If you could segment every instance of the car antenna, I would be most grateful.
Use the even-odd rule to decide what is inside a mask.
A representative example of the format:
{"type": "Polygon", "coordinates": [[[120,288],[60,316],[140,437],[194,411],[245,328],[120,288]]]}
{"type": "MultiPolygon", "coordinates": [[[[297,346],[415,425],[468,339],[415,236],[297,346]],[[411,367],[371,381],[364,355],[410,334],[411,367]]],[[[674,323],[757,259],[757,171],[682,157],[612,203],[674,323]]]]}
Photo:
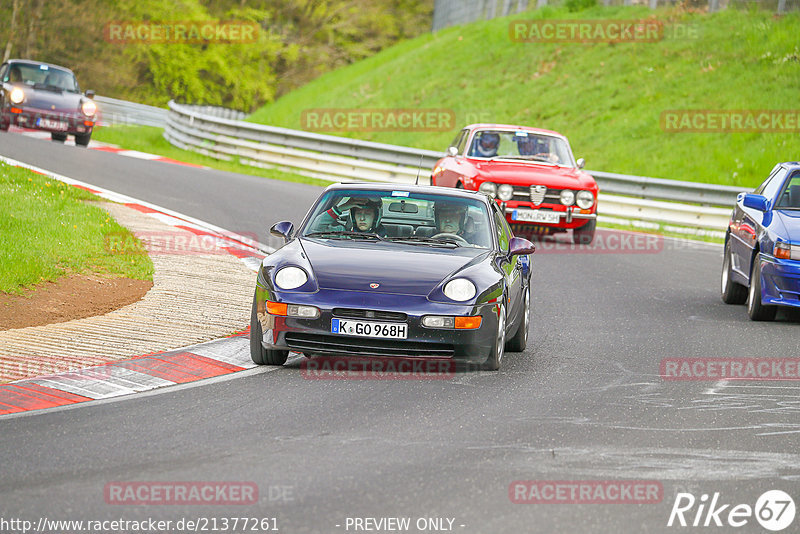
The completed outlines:
{"type": "Polygon", "coordinates": [[[418,167],[418,171],[415,182],[415,185],[418,185],[419,175],[420,173],[423,156],[421,153],[420,157],[420,161],[418,167]]]}

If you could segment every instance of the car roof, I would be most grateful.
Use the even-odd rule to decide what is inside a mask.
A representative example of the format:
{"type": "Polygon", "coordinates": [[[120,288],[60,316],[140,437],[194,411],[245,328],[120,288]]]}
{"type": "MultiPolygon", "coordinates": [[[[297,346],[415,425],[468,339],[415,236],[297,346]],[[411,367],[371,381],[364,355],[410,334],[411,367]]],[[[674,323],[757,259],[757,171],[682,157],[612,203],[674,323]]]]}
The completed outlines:
{"type": "Polygon", "coordinates": [[[544,129],[525,126],[504,124],[488,123],[476,123],[463,127],[472,130],[470,131],[487,129],[510,130],[523,131],[553,136],[566,139],[564,135],[554,131],[544,129]]]}
{"type": "Polygon", "coordinates": [[[31,60],[23,59],[10,59],[6,62],[10,65],[13,64],[26,64],[38,66],[44,65],[50,68],[50,67],[66,71],[74,74],[72,70],[66,67],[59,65],[48,63],[31,60]]]}
{"type": "Polygon", "coordinates": [[[451,188],[445,188],[437,186],[388,183],[345,182],[333,184],[327,187],[325,191],[357,188],[363,190],[380,192],[387,191],[400,191],[414,193],[431,194],[461,198],[478,199],[486,203],[489,198],[486,194],[476,191],[451,188]]]}
{"type": "Polygon", "coordinates": [[[792,161],[794,162],[784,162],[779,165],[783,166],[789,170],[797,170],[800,166],[800,162],[796,161],[792,161]]]}

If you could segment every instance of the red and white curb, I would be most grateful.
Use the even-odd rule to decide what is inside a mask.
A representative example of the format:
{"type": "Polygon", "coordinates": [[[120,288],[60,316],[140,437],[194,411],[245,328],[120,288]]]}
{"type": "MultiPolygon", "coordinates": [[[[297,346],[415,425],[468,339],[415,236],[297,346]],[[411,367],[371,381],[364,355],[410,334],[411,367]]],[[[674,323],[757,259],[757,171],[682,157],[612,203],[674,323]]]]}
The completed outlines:
{"type": "MultiPolygon", "coordinates": [[[[162,156],[133,150],[124,149],[112,144],[91,140],[87,148],[89,149],[113,153],[123,156],[153,161],[175,164],[197,168],[207,169],[210,167],[183,162],[162,156]]],[[[51,138],[51,134],[45,131],[28,129],[13,126],[9,128],[9,132],[18,133],[30,137],[49,141],[51,138]]],[[[64,144],[70,146],[75,146],[74,138],[68,137],[64,144]]]]}
{"type": "MultiPolygon", "coordinates": [[[[75,371],[27,379],[0,385],[0,416],[71,405],[94,400],[106,399],[224,375],[256,367],[250,358],[248,329],[229,337],[167,352],[150,354],[75,371]]],[[[20,167],[88,191],[108,200],[124,204],[174,227],[199,235],[212,237],[222,244],[221,248],[241,260],[250,270],[257,271],[263,258],[275,249],[243,236],[237,235],[211,224],[177,212],[92,185],[0,155],[0,161],[13,166],[20,167]]]]}

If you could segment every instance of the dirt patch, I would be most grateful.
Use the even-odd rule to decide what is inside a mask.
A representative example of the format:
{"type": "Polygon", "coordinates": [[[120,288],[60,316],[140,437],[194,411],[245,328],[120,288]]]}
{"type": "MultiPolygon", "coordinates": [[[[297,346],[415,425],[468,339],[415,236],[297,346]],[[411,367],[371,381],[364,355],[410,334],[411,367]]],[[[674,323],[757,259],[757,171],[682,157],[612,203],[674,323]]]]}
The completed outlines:
{"type": "Polygon", "coordinates": [[[105,314],[140,300],[153,285],[152,281],[147,281],[124,278],[109,278],[87,275],[77,275],[60,279],[55,282],[46,282],[35,289],[22,295],[13,295],[0,293],[0,330],[4,330],[45,325],[105,314]]]}

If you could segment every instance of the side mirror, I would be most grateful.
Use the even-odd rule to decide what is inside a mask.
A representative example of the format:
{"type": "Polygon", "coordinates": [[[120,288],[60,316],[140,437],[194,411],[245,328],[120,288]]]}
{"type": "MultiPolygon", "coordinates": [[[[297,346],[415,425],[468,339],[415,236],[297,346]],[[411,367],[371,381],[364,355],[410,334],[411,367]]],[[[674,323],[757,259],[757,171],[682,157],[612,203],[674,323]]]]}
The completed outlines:
{"type": "Polygon", "coordinates": [[[581,169],[583,169],[585,165],[585,159],[583,158],[579,158],[576,163],[578,168],[581,169]]]}
{"type": "Polygon", "coordinates": [[[756,194],[749,193],[744,195],[742,202],[744,207],[754,209],[759,211],[764,212],[768,211],[768,200],[764,196],[756,194]]]}
{"type": "Polygon", "coordinates": [[[518,255],[526,255],[531,254],[535,252],[535,245],[528,240],[520,237],[515,236],[511,240],[509,246],[509,256],[518,255]]]}
{"type": "Polygon", "coordinates": [[[458,155],[458,151],[457,147],[451,146],[447,148],[447,155],[453,157],[458,155]]]}
{"type": "Polygon", "coordinates": [[[94,99],[94,98],[96,94],[94,90],[88,90],[85,92],[85,96],[90,99],[94,99]]]}
{"type": "Polygon", "coordinates": [[[282,221],[273,225],[270,230],[270,234],[277,237],[282,237],[286,243],[290,240],[293,229],[293,223],[289,221],[282,221]]]}

